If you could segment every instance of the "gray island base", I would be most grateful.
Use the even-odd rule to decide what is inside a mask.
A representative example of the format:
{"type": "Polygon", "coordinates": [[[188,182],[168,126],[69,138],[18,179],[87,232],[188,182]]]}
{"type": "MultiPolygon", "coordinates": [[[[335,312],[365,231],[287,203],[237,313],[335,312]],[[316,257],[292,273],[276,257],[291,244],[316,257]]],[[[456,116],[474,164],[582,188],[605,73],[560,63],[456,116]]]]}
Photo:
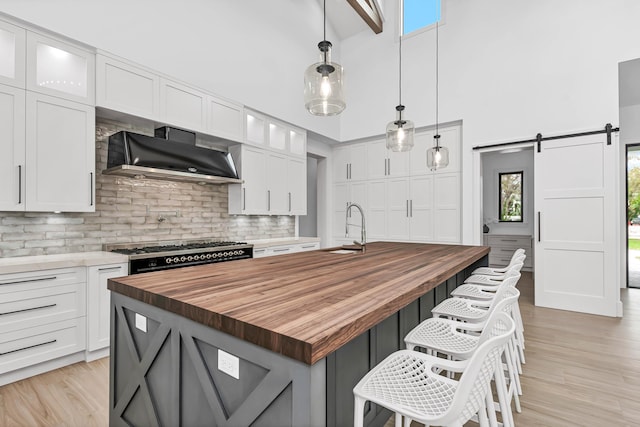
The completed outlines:
{"type": "MultiPolygon", "coordinates": [[[[403,339],[406,333],[421,321],[431,316],[430,309],[441,301],[477,267],[488,264],[484,256],[379,323],[313,364],[309,365],[165,310],[115,292],[111,296],[110,422],[111,426],[268,426],[276,427],[331,426],[351,426],[353,422],[353,387],[362,376],[390,353],[404,347],[403,339]]],[[[366,426],[383,426],[392,413],[374,404],[367,404],[365,420],[366,426]]]]}

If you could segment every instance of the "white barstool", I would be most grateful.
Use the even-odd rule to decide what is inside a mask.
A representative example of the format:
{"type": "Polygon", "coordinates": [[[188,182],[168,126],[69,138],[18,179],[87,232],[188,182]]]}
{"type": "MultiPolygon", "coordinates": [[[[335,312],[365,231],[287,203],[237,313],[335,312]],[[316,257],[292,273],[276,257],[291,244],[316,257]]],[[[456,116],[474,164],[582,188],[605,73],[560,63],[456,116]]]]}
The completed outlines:
{"type": "Polygon", "coordinates": [[[494,405],[490,390],[490,382],[501,362],[504,349],[515,329],[515,325],[512,319],[504,313],[497,313],[486,326],[488,333],[482,335],[482,341],[470,359],[463,361],[452,361],[409,350],[400,350],[387,357],[360,380],[353,390],[355,399],[354,414],[354,426],[359,427],[363,425],[365,402],[369,401],[396,412],[396,427],[399,427],[403,416],[407,419],[405,425],[412,420],[431,425],[461,427],[476,414],[482,427],[488,427],[486,405],[494,405]],[[462,373],[458,381],[435,372],[437,371],[462,373]]]}
{"type": "MultiPolygon", "coordinates": [[[[496,305],[486,321],[478,323],[464,323],[442,318],[433,318],[427,319],[410,331],[404,339],[408,350],[419,348],[434,356],[444,355],[455,360],[465,360],[470,358],[475,351],[480,341],[478,334],[482,333],[488,322],[498,313],[503,313],[510,315],[513,305],[517,303],[520,293],[515,287],[511,287],[507,292],[503,293],[503,299],[496,305]]],[[[516,411],[521,412],[519,397],[520,392],[518,371],[515,362],[513,345],[507,345],[505,352],[505,366],[509,379],[508,384],[503,373],[496,372],[495,382],[498,395],[499,410],[503,415],[503,424],[508,427],[514,425],[511,409],[511,400],[515,402],[516,411]]],[[[498,425],[495,415],[489,412],[490,425],[498,425]]]]}
{"type": "MultiPolygon", "coordinates": [[[[504,267],[480,267],[476,269],[472,272],[472,275],[490,275],[492,276],[504,274],[514,263],[519,262],[515,260],[521,257],[526,257],[525,250],[521,248],[515,250],[513,254],[509,264],[504,267]]],[[[524,258],[521,260],[524,261],[524,258]]]]}

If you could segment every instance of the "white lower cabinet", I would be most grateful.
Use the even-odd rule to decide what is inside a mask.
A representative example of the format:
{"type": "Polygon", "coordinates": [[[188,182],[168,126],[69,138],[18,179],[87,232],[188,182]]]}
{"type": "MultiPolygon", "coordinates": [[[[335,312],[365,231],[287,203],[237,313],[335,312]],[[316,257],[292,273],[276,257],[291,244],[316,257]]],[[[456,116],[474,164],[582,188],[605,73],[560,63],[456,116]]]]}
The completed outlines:
{"type": "Polygon", "coordinates": [[[231,146],[230,151],[238,169],[242,184],[229,184],[229,214],[266,215],[306,215],[306,161],[301,159],[257,147],[244,145],[231,146]]]}
{"type": "Polygon", "coordinates": [[[526,256],[523,269],[530,271],[533,267],[532,237],[528,235],[496,234],[484,234],[483,239],[484,246],[490,246],[491,250],[489,254],[489,267],[502,267],[508,265],[515,250],[520,248],[525,250],[526,256]]]}
{"type": "Polygon", "coordinates": [[[7,383],[3,374],[64,356],[84,351],[86,344],[86,275],[84,267],[67,268],[44,270],[34,272],[5,274],[0,275],[0,384],[7,383]]]}
{"type": "Polygon", "coordinates": [[[107,288],[107,282],[109,278],[127,276],[128,266],[125,262],[120,264],[92,266],[87,268],[87,311],[88,315],[87,320],[87,351],[93,351],[105,348],[109,346],[110,338],[110,292],[107,288]]]}

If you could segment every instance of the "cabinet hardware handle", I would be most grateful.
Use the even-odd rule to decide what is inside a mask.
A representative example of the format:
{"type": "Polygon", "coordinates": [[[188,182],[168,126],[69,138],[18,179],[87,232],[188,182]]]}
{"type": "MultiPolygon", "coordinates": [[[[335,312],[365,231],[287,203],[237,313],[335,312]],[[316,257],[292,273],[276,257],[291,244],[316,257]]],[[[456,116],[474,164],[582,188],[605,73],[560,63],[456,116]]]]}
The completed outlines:
{"type": "Polygon", "coordinates": [[[0,316],[8,315],[18,313],[24,312],[41,309],[53,307],[57,306],[56,302],[53,304],[45,305],[41,306],[23,309],[6,312],[0,313],[0,316]]]}
{"type": "Polygon", "coordinates": [[[280,249],[273,249],[273,252],[281,252],[288,251],[291,249],[289,248],[282,248],[280,249]]]}
{"type": "Polygon", "coordinates": [[[93,172],[91,172],[89,173],[90,177],[90,206],[92,206],[94,205],[93,198],[94,197],[93,194],[94,191],[93,186],[94,186],[93,181],[93,172]]]}
{"type": "Polygon", "coordinates": [[[57,342],[56,338],[53,340],[49,341],[29,346],[18,349],[12,350],[5,352],[0,352],[0,356],[2,356],[21,351],[49,344],[57,342]]]}
{"type": "Polygon", "coordinates": [[[541,213],[539,210],[537,214],[538,218],[538,242],[541,242],[541,213]]]}
{"type": "Polygon", "coordinates": [[[22,165],[18,165],[18,204],[22,204],[22,165]]]}
{"type": "Polygon", "coordinates": [[[246,188],[243,188],[243,207],[242,209],[243,211],[246,210],[246,188]]]}
{"type": "Polygon", "coordinates": [[[316,246],[314,245],[308,245],[306,246],[302,246],[303,250],[304,249],[314,248],[316,246]]]}
{"type": "Polygon", "coordinates": [[[288,193],[288,195],[289,211],[290,213],[292,209],[291,198],[291,192],[288,193]]]}
{"type": "Polygon", "coordinates": [[[268,211],[272,210],[271,209],[270,193],[270,190],[266,191],[268,192],[268,211]]]}
{"type": "Polygon", "coordinates": [[[501,239],[502,242],[517,242],[517,240],[513,239],[501,239]]]}
{"type": "Polygon", "coordinates": [[[409,200],[406,200],[406,216],[409,217],[409,200]]]}
{"type": "Polygon", "coordinates": [[[346,167],[346,178],[348,181],[349,177],[349,165],[347,162],[346,167]]]}
{"type": "Polygon", "coordinates": [[[57,279],[57,276],[50,276],[52,277],[47,277],[21,280],[9,282],[4,282],[0,283],[0,285],[5,285],[16,284],[33,282],[40,281],[54,280],[57,279]]]}
{"type": "Polygon", "coordinates": [[[118,270],[122,267],[118,266],[113,266],[115,267],[109,267],[99,268],[98,271],[107,271],[118,270]]]}
{"type": "Polygon", "coordinates": [[[410,217],[413,217],[413,201],[414,200],[410,199],[410,217]]]}
{"type": "Polygon", "coordinates": [[[351,179],[352,179],[352,165],[353,164],[349,163],[349,174],[348,178],[351,179]]]}
{"type": "Polygon", "coordinates": [[[391,174],[391,166],[390,159],[387,159],[388,166],[387,168],[389,177],[391,174]]]}

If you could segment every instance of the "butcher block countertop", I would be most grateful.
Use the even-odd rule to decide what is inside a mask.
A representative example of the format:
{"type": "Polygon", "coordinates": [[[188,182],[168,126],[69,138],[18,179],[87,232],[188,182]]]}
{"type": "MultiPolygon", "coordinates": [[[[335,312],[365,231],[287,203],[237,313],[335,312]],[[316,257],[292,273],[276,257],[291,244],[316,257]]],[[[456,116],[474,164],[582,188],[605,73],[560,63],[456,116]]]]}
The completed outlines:
{"type": "Polygon", "coordinates": [[[110,290],[177,314],[307,364],[313,364],[426,293],[450,277],[488,254],[490,247],[408,243],[377,242],[366,244],[366,253],[337,254],[328,249],[175,269],[110,279],[107,286],[110,290]]]}

